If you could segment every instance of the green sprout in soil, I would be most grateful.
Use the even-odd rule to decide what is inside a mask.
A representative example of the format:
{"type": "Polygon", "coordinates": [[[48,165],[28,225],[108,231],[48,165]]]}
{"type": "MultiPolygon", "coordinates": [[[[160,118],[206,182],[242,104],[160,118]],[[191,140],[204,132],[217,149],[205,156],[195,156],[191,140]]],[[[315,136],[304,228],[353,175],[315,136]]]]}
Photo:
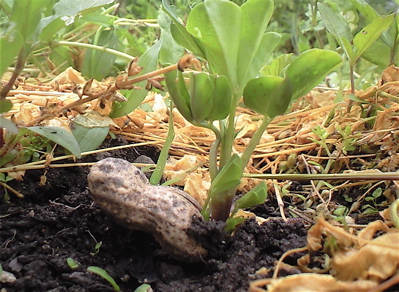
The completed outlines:
{"type": "Polygon", "coordinates": [[[103,269],[99,267],[95,266],[89,266],[88,268],[87,266],[87,271],[95,274],[101,277],[109,282],[115,291],[120,291],[120,288],[112,277],[103,269]]]}

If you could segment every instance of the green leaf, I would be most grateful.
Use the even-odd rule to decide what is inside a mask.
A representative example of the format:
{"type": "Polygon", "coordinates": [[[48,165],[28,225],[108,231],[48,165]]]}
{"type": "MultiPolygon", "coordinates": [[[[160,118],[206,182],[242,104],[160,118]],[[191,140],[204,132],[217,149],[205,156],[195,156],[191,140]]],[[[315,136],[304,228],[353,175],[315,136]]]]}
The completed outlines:
{"type": "Polygon", "coordinates": [[[267,187],[266,183],[262,181],[262,182],[257,185],[247,193],[236,201],[235,204],[235,208],[236,210],[240,209],[249,208],[264,203],[267,197],[267,187]]]}
{"type": "Polygon", "coordinates": [[[239,87],[244,86],[248,80],[254,78],[259,71],[264,65],[282,37],[278,34],[273,32],[265,34],[265,32],[273,12],[274,4],[272,0],[251,0],[244,3],[241,7],[241,18],[242,18],[240,35],[238,57],[237,55],[238,83],[239,87]]]}
{"type": "MultiPolygon", "coordinates": [[[[213,99],[214,83],[208,73],[202,72],[190,72],[189,75],[190,84],[189,88],[190,102],[190,106],[192,114],[194,121],[199,123],[209,119],[209,117],[213,109],[213,99]]],[[[211,77],[215,78],[214,76],[211,77]]]]}
{"type": "MultiPolygon", "coordinates": [[[[134,85],[143,89],[133,89],[127,97],[128,101],[122,104],[116,103],[113,104],[113,108],[110,114],[110,118],[115,118],[123,116],[128,114],[138,107],[142,102],[146,96],[148,92],[145,88],[146,81],[142,81],[134,85]]],[[[162,45],[162,40],[157,42],[150,48],[139,58],[138,65],[139,66],[143,67],[143,69],[136,77],[149,72],[157,70],[157,64],[158,56],[160,49],[162,45]]]]}
{"type": "Polygon", "coordinates": [[[319,2],[320,3],[317,3],[319,11],[321,15],[322,20],[327,30],[337,38],[342,37],[346,38],[347,40],[351,41],[353,37],[349,26],[347,22],[343,19],[341,15],[333,10],[327,6],[319,2]]]}
{"type": "Polygon", "coordinates": [[[232,84],[237,84],[237,60],[240,40],[241,24],[241,12],[240,7],[232,2],[223,0],[208,0],[195,6],[189,14],[186,27],[188,32],[200,40],[206,51],[206,57],[214,73],[227,76],[232,84]]]}
{"type": "Polygon", "coordinates": [[[73,135],[65,129],[63,128],[48,126],[50,127],[37,126],[32,127],[28,127],[26,128],[60,145],[69,151],[79,159],[81,155],[81,151],[79,147],[78,143],[73,135]]]}
{"type": "Polygon", "coordinates": [[[371,23],[364,28],[358,33],[356,35],[353,40],[354,45],[356,46],[357,50],[355,57],[356,59],[360,57],[366,49],[370,47],[381,35],[390,25],[396,15],[392,14],[386,17],[378,17],[374,19],[371,23]]]}
{"type": "Polygon", "coordinates": [[[13,104],[10,100],[4,99],[2,100],[0,100],[0,113],[2,113],[7,112],[11,110],[13,106],[13,104]]]}
{"type": "Polygon", "coordinates": [[[149,290],[152,288],[151,287],[149,284],[143,284],[141,285],[133,291],[136,292],[148,292],[153,290],[149,290]]]}
{"type": "Polygon", "coordinates": [[[87,271],[98,275],[109,282],[115,291],[120,291],[120,288],[112,277],[103,269],[99,267],[95,266],[89,266],[88,268],[87,266],[87,271]]]}
{"type": "MultiPolygon", "coordinates": [[[[115,60],[116,56],[107,52],[100,51],[92,49],[87,49],[84,58],[82,68],[82,75],[86,76],[89,78],[94,78],[100,81],[104,79],[110,72],[114,65],[115,60]]],[[[101,30],[98,41],[93,45],[98,45],[103,47],[107,47],[113,49],[118,49],[118,37],[115,30],[101,30]]]]}
{"type": "Polygon", "coordinates": [[[76,139],[80,148],[81,152],[91,151],[97,149],[105,139],[109,131],[109,127],[95,127],[89,128],[73,122],[72,125],[72,132],[76,139]]]}
{"type": "Polygon", "coordinates": [[[232,97],[232,90],[230,82],[226,76],[217,76],[214,80],[213,102],[213,107],[208,120],[212,121],[225,119],[228,115],[231,107],[232,97]]]}
{"type": "Polygon", "coordinates": [[[72,269],[75,269],[79,267],[79,263],[73,259],[69,257],[67,258],[67,262],[68,266],[72,269]]]}
{"type": "MultiPolygon", "coordinates": [[[[160,61],[161,59],[161,64],[171,65],[177,63],[179,59],[183,56],[184,52],[184,48],[179,44],[175,40],[172,36],[170,29],[171,23],[171,19],[164,11],[160,11],[158,17],[158,23],[161,29],[161,33],[162,45],[159,55],[160,61]]],[[[189,36],[188,32],[187,33],[189,36]]]]}
{"type": "Polygon", "coordinates": [[[229,233],[233,232],[239,224],[243,223],[243,222],[248,219],[244,217],[236,216],[238,217],[230,217],[226,220],[226,224],[224,228],[225,231],[229,233]]]}
{"type": "Polygon", "coordinates": [[[293,54],[283,54],[273,59],[271,63],[265,66],[261,69],[261,75],[263,76],[267,76],[269,75],[274,76],[278,76],[283,77],[283,73],[285,68],[290,64],[291,64],[294,58],[293,59],[293,54]]]}
{"type": "Polygon", "coordinates": [[[175,71],[166,73],[165,76],[169,94],[171,97],[176,107],[186,120],[192,122],[193,118],[191,111],[190,102],[190,97],[185,84],[184,78],[181,71],[177,70],[175,71]]]}
{"type": "Polygon", "coordinates": [[[173,21],[170,25],[170,31],[173,37],[180,45],[184,47],[188,50],[201,58],[205,58],[205,54],[204,50],[202,46],[193,35],[190,34],[184,26],[176,14],[176,7],[170,4],[169,0],[162,0],[162,8],[169,16],[173,21]]]}
{"type": "Polygon", "coordinates": [[[352,3],[354,7],[356,7],[362,15],[366,17],[367,20],[371,22],[372,21],[377,17],[379,16],[378,12],[370,5],[364,0],[351,0],[352,3]]]}
{"type": "Polygon", "coordinates": [[[292,98],[295,99],[307,93],[321,82],[327,75],[329,73],[336,68],[342,63],[342,59],[336,52],[319,49],[311,49],[300,54],[289,66],[286,71],[286,78],[290,79],[293,87],[293,94],[292,98]]]}
{"type": "Polygon", "coordinates": [[[24,45],[29,46],[29,41],[33,38],[41,18],[42,9],[50,0],[37,0],[33,1],[29,0],[19,0],[13,2],[12,10],[9,25],[5,33],[1,35],[0,44],[0,75],[1,77],[20,52],[24,45]]]}
{"type": "Polygon", "coordinates": [[[40,34],[39,38],[44,41],[49,40],[60,30],[65,27],[75,22],[76,19],[91,12],[92,12],[100,7],[114,2],[114,0],[91,0],[87,1],[75,0],[60,0],[53,6],[54,14],[42,19],[39,26],[39,30],[40,34]]]}
{"type": "Polygon", "coordinates": [[[273,117],[284,114],[291,100],[292,94],[292,86],[289,81],[277,76],[266,76],[263,77],[252,79],[247,83],[243,93],[245,106],[266,116],[273,117]]]}
{"type": "Polygon", "coordinates": [[[384,43],[380,42],[381,41],[376,41],[367,49],[366,49],[362,55],[362,59],[363,58],[372,63],[377,65],[378,66],[382,69],[384,69],[389,66],[391,50],[391,48],[384,43]]]}
{"type": "Polygon", "coordinates": [[[212,182],[211,186],[211,190],[212,194],[220,194],[233,188],[238,186],[240,184],[240,180],[242,175],[241,167],[242,165],[242,161],[238,155],[234,154],[220,171],[212,182]]]}

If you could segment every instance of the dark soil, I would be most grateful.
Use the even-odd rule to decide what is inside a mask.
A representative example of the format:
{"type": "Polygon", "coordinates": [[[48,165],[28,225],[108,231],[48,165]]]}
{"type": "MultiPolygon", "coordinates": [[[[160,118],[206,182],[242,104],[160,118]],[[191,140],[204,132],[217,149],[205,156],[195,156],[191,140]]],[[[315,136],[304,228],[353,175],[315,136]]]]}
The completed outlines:
{"type": "MultiPolygon", "coordinates": [[[[1,255],[0,262],[3,270],[12,273],[16,279],[13,283],[0,283],[3,292],[20,291],[113,291],[111,285],[104,279],[87,271],[88,266],[97,266],[107,271],[116,281],[123,291],[132,291],[143,283],[150,283],[153,291],[247,291],[249,282],[257,278],[256,271],[263,267],[272,269],[275,263],[285,251],[306,245],[306,230],[300,222],[286,223],[277,219],[259,226],[254,220],[249,220],[242,224],[233,237],[227,237],[222,230],[223,224],[215,222],[207,225],[203,233],[210,247],[209,256],[203,262],[192,264],[177,261],[169,257],[149,234],[133,231],[120,227],[108,219],[104,214],[93,202],[87,189],[86,177],[89,169],[85,167],[70,167],[66,168],[49,168],[46,173],[47,181],[45,186],[39,186],[40,176],[44,175],[44,170],[27,171],[23,181],[12,181],[8,184],[25,195],[25,199],[18,199],[12,195],[10,202],[0,201],[0,241],[1,255]],[[78,263],[78,267],[74,269],[67,264],[67,258],[71,258],[78,263]]],[[[108,156],[124,158],[131,161],[142,154],[156,158],[156,154],[152,148],[142,148],[136,151],[131,148],[85,158],[84,161],[96,161],[108,156]]],[[[277,203],[269,202],[262,207],[256,207],[263,216],[268,215],[272,217],[278,216],[277,203]]],[[[294,264],[301,253],[287,258],[285,262],[294,264]]],[[[281,275],[299,273],[297,270],[283,271],[281,275]]],[[[3,198],[4,190],[0,189],[0,197],[3,198]]]]}

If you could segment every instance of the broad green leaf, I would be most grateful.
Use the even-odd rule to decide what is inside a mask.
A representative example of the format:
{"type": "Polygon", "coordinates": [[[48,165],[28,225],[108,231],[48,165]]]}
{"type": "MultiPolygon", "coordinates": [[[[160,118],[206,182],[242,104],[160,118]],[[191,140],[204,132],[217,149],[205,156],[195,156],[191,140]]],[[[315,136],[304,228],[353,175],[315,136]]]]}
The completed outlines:
{"type": "Polygon", "coordinates": [[[215,85],[214,83],[213,102],[213,108],[209,118],[210,121],[221,120],[226,118],[229,113],[231,107],[232,97],[232,91],[230,82],[226,76],[219,76],[214,79],[215,85]]]}
{"type": "MultiPolygon", "coordinates": [[[[244,80],[246,82],[240,82],[243,86],[248,80],[253,78],[259,73],[260,69],[264,66],[281,39],[281,35],[273,32],[269,32],[264,34],[260,45],[257,50],[253,59],[252,64],[250,64],[248,72],[244,80]]],[[[242,70],[241,67],[238,67],[239,72],[242,70]]],[[[243,58],[245,59],[245,55],[243,58]]]]}
{"type": "Polygon", "coordinates": [[[101,144],[104,140],[108,134],[110,125],[115,125],[112,119],[107,116],[102,116],[94,112],[89,112],[84,115],[80,115],[75,118],[72,122],[71,130],[77,141],[79,145],[81,152],[91,151],[97,149],[101,144]]]}
{"type": "Polygon", "coordinates": [[[339,66],[342,62],[340,55],[335,52],[321,49],[311,49],[299,55],[289,66],[286,71],[286,78],[290,79],[293,87],[293,94],[292,98],[295,99],[305,94],[316,86],[334,69],[339,66]]]}
{"type": "Polygon", "coordinates": [[[243,96],[245,105],[249,108],[264,115],[272,118],[282,114],[286,111],[291,100],[293,91],[289,80],[276,76],[266,76],[253,79],[249,81],[244,89],[243,96]]]}
{"type": "Polygon", "coordinates": [[[48,126],[49,127],[39,126],[32,127],[26,128],[60,145],[69,151],[79,159],[81,155],[81,151],[79,147],[78,143],[75,138],[70,132],[63,128],[48,126]]]}
{"type": "Polygon", "coordinates": [[[232,2],[223,0],[208,0],[195,6],[189,14],[186,27],[188,32],[200,40],[206,50],[206,55],[212,71],[220,75],[226,75],[232,84],[237,84],[237,60],[240,40],[241,24],[241,12],[240,7],[232,2]]]}
{"type": "Polygon", "coordinates": [[[327,30],[337,38],[342,37],[346,38],[347,40],[351,41],[353,37],[349,26],[347,22],[343,19],[341,15],[333,10],[327,6],[319,2],[320,3],[317,3],[321,16],[323,22],[327,30]]]}
{"type": "Polygon", "coordinates": [[[190,84],[189,85],[190,105],[191,111],[194,121],[199,123],[209,119],[209,117],[213,109],[213,100],[214,82],[210,79],[216,77],[214,76],[211,77],[210,75],[204,72],[190,72],[189,75],[190,84]]]}
{"type": "Polygon", "coordinates": [[[241,26],[239,44],[239,48],[237,60],[238,73],[238,86],[240,87],[244,85],[249,79],[254,78],[259,71],[265,64],[271,53],[274,49],[281,37],[278,33],[270,33],[264,35],[273,12],[274,4],[272,0],[250,0],[241,5],[241,26]]]}
{"type": "MultiPolygon", "coordinates": [[[[113,109],[110,115],[111,118],[114,118],[126,115],[133,111],[135,109],[141,104],[148,92],[145,88],[146,81],[142,81],[134,85],[143,89],[133,89],[127,97],[128,101],[121,104],[117,103],[113,103],[113,109]]],[[[143,69],[136,77],[149,72],[157,70],[157,64],[158,56],[160,49],[162,45],[162,40],[159,40],[140,57],[138,63],[139,66],[143,67],[143,69]]]]}
{"type": "Polygon", "coordinates": [[[353,42],[357,49],[356,55],[356,59],[360,57],[366,49],[372,45],[372,43],[376,41],[385,30],[389,27],[395,16],[396,15],[392,14],[386,17],[378,17],[374,19],[371,23],[364,28],[354,37],[353,42]]]}
{"type": "Polygon", "coordinates": [[[257,185],[247,193],[236,201],[235,204],[235,209],[241,209],[248,208],[264,203],[267,197],[267,187],[266,183],[263,181],[257,185]]]}
{"type": "MultiPolygon", "coordinates": [[[[104,79],[110,72],[114,65],[116,57],[115,55],[110,53],[92,49],[87,49],[84,58],[82,68],[82,75],[83,75],[89,78],[94,78],[100,81],[104,79]]],[[[115,30],[102,30],[99,37],[98,42],[93,44],[96,45],[113,49],[118,49],[118,37],[115,30]]]]}
{"type": "Polygon", "coordinates": [[[102,143],[107,136],[109,131],[109,127],[93,127],[91,128],[83,126],[82,125],[73,123],[73,127],[72,132],[76,139],[80,148],[81,152],[91,151],[97,149],[102,143]]]}

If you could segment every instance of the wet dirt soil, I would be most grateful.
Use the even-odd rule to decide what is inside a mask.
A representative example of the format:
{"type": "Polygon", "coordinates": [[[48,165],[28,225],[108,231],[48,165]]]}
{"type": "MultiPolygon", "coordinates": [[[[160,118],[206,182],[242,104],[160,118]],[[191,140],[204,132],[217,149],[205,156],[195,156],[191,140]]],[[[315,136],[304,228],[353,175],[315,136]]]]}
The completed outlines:
{"type": "MultiPolygon", "coordinates": [[[[272,268],[283,253],[288,250],[306,245],[306,230],[301,222],[287,223],[277,219],[259,225],[253,220],[249,220],[242,224],[233,237],[227,237],[223,230],[223,223],[212,222],[199,226],[208,242],[209,256],[200,263],[184,263],[170,258],[150,235],[143,232],[133,231],[121,227],[109,220],[93,202],[87,189],[87,181],[88,167],[70,167],[66,168],[49,168],[46,173],[47,180],[45,186],[39,186],[40,178],[46,171],[42,170],[27,171],[22,182],[10,181],[10,185],[25,195],[25,199],[17,199],[12,194],[9,203],[3,200],[4,189],[0,191],[0,262],[3,270],[12,274],[10,282],[0,283],[1,292],[24,291],[114,291],[111,285],[98,275],[88,272],[87,267],[96,266],[107,271],[120,287],[122,291],[132,291],[143,283],[149,283],[154,291],[247,291],[250,281],[258,278],[256,271],[263,267],[272,268]],[[77,266],[73,268],[68,265],[67,258],[73,259],[77,266]]],[[[123,158],[132,161],[141,154],[157,159],[153,149],[144,148],[137,150],[129,148],[85,158],[85,161],[96,161],[109,156],[123,158]]],[[[277,203],[269,202],[262,207],[257,207],[263,216],[268,215],[272,217],[278,216],[277,203]]],[[[303,254],[295,254],[284,261],[293,264],[303,254]]],[[[283,271],[280,275],[300,273],[296,270],[283,271]]]]}

